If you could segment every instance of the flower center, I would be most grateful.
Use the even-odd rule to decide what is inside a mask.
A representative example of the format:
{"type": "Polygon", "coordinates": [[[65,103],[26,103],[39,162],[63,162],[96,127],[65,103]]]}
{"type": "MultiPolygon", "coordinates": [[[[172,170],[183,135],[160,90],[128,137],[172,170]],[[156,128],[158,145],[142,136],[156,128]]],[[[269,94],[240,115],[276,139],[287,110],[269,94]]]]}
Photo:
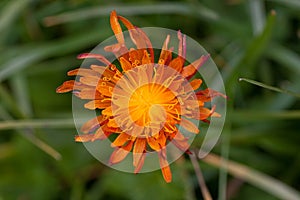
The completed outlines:
{"type": "Polygon", "coordinates": [[[152,124],[160,124],[164,122],[166,118],[166,109],[170,102],[167,102],[168,99],[172,101],[176,99],[173,93],[167,88],[161,85],[154,83],[150,83],[142,86],[136,89],[131,96],[129,102],[129,113],[131,118],[137,125],[142,126],[148,126],[152,124]]]}

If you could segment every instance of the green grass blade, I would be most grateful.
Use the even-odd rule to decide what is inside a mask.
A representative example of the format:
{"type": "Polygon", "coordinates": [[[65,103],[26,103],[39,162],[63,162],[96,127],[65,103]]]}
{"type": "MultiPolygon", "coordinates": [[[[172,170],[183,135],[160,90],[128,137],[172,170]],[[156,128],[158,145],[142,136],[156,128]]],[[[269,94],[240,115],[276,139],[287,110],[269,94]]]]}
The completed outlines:
{"type": "Polygon", "coordinates": [[[1,33],[11,25],[15,19],[19,16],[21,12],[32,0],[13,0],[15,1],[10,1],[5,7],[1,9],[0,20],[0,33],[1,33]]]}
{"type": "Polygon", "coordinates": [[[9,60],[0,66],[0,82],[6,79],[13,74],[20,71],[34,63],[38,62],[46,58],[58,56],[61,56],[67,53],[72,52],[77,49],[81,49],[99,41],[100,43],[100,39],[108,35],[108,29],[103,29],[100,33],[97,28],[96,30],[91,31],[84,33],[84,32],[77,35],[62,39],[57,41],[45,43],[40,45],[38,45],[31,50],[26,52],[20,52],[19,56],[17,56],[9,60]]]}
{"type": "Polygon", "coordinates": [[[291,187],[284,183],[276,179],[254,169],[239,163],[232,161],[227,160],[218,156],[214,154],[208,154],[202,161],[209,164],[219,168],[223,168],[226,167],[229,173],[234,176],[250,183],[259,188],[268,192],[278,198],[281,199],[297,200],[300,199],[300,193],[291,187]],[[225,163],[225,165],[222,164],[225,163]]]}
{"type": "Polygon", "coordinates": [[[265,18],[266,14],[265,13],[264,2],[260,0],[251,0],[249,1],[250,13],[252,25],[252,27],[254,35],[256,35],[260,34],[263,30],[265,23],[265,18]]]}
{"type": "Polygon", "coordinates": [[[272,11],[269,15],[265,26],[263,32],[252,40],[252,41],[244,53],[238,58],[239,60],[235,62],[236,64],[230,69],[224,72],[224,79],[227,88],[234,88],[234,86],[239,76],[239,72],[243,66],[244,67],[251,68],[258,59],[262,54],[266,48],[271,38],[273,29],[275,23],[276,15],[275,11],[272,11]]]}
{"type": "Polygon", "coordinates": [[[197,13],[193,12],[194,8],[193,5],[185,3],[163,2],[164,3],[148,4],[143,4],[139,5],[135,3],[136,4],[129,4],[108,6],[104,6],[96,8],[95,7],[82,9],[77,11],[68,12],[54,16],[50,16],[44,19],[45,25],[50,26],[71,22],[73,21],[84,20],[92,18],[96,18],[103,15],[107,17],[112,10],[116,10],[120,14],[126,16],[136,15],[161,14],[182,14],[187,15],[198,16],[203,19],[213,20],[217,20],[219,17],[217,13],[205,7],[197,5],[197,13]]]}
{"type": "Polygon", "coordinates": [[[274,91],[281,93],[283,93],[300,98],[300,94],[287,90],[278,88],[276,87],[270,86],[260,82],[253,80],[245,78],[239,78],[239,81],[244,81],[252,84],[255,85],[262,87],[269,90],[274,91]]]}
{"type": "Polygon", "coordinates": [[[31,128],[73,128],[74,126],[74,120],[72,119],[30,119],[26,120],[8,120],[0,122],[0,130],[18,129],[31,128]]]}
{"type": "Polygon", "coordinates": [[[294,9],[297,8],[295,9],[300,9],[300,1],[298,0],[267,0],[269,1],[279,3],[283,5],[285,5],[289,7],[294,9]]]}

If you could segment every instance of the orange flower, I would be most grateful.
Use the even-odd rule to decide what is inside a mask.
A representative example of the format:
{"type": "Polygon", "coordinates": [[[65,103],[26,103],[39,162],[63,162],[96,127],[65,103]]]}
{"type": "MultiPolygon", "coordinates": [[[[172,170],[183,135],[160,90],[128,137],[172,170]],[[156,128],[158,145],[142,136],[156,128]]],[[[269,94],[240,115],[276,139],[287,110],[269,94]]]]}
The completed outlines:
{"type": "Polygon", "coordinates": [[[91,65],[89,69],[76,69],[68,72],[69,76],[76,76],[81,77],[76,81],[72,80],[64,82],[56,91],[62,93],[72,91],[78,98],[89,100],[84,106],[92,111],[98,109],[102,110],[100,115],[84,124],[81,129],[84,134],[75,136],[75,140],[79,142],[87,142],[105,139],[113,134],[117,135],[111,144],[114,149],[109,161],[111,165],[121,162],[132,151],[134,172],[137,173],[142,169],[147,152],[157,152],[162,173],[166,182],[171,182],[172,176],[168,162],[166,148],[169,142],[184,152],[188,152],[189,145],[186,136],[180,132],[178,125],[192,133],[199,133],[198,127],[191,121],[198,120],[208,122],[209,117],[216,117],[220,116],[215,111],[215,105],[210,109],[204,107],[205,102],[210,102],[213,97],[225,95],[209,89],[199,90],[202,83],[201,79],[188,80],[196,73],[198,68],[208,59],[210,55],[204,55],[185,67],[186,39],[178,30],[178,56],[173,58],[172,49],[167,48],[171,36],[167,36],[162,48],[157,64],[154,63],[154,52],[150,40],[142,30],[134,26],[125,18],[117,15],[113,10],[110,17],[111,26],[117,40],[116,44],[105,47],[105,51],[114,53],[122,69],[120,70],[103,56],[98,54],[87,53],[79,55],[78,59],[94,58],[105,64],[105,66],[91,65]],[[119,20],[125,25],[136,48],[127,49],[119,20]]]}

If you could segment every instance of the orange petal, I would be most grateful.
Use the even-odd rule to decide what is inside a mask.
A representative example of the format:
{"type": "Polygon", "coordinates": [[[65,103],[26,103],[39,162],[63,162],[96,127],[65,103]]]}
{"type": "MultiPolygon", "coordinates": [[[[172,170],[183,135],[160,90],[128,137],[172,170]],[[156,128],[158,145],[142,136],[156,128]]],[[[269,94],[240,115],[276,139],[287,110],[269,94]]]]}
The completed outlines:
{"type": "Polygon", "coordinates": [[[123,70],[126,71],[132,69],[132,66],[130,62],[125,59],[126,58],[121,57],[120,59],[120,63],[123,70]]]}
{"type": "Polygon", "coordinates": [[[133,151],[133,166],[137,167],[138,166],[139,166],[142,159],[142,157],[146,148],[146,139],[144,138],[137,138],[135,141],[133,151]]]}
{"type": "Polygon", "coordinates": [[[217,91],[213,90],[209,88],[207,88],[207,89],[199,91],[196,93],[197,99],[202,101],[205,102],[212,101],[210,100],[216,97],[221,96],[224,98],[227,98],[227,96],[217,91]]]}
{"type": "Polygon", "coordinates": [[[106,99],[102,99],[104,100],[94,100],[90,101],[84,105],[84,107],[91,110],[98,109],[104,109],[110,106],[111,106],[111,102],[108,98],[108,100],[106,99]]]}
{"type": "Polygon", "coordinates": [[[189,140],[186,138],[178,131],[174,137],[172,138],[171,142],[178,148],[182,151],[186,151],[189,147],[190,146],[187,141],[189,140]]]}
{"type": "Polygon", "coordinates": [[[107,124],[107,126],[114,128],[118,128],[119,126],[116,122],[114,118],[111,119],[110,118],[107,124]]]}
{"type": "Polygon", "coordinates": [[[177,35],[179,41],[178,50],[178,54],[180,57],[185,58],[186,54],[186,35],[184,35],[179,31],[178,30],[177,35]]]}
{"type": "Polygon", "coordinates": [[[111,105],[110,107],[105,108],[107,109],[102,110],[102,115],[111,116],[113,116],[112,109],[111,105]]]}
{"type": "Polygon", "coordinates": [[[207,55],[202,55],[199,59],[195,61],[191,64],[183,68],[182,72],[182,76],[187,77],[185,78],[189,78],[193,76],[197,71],[197,69],[198,69],[207,61],[210,56],[209,54],[207,55]]]}
{"type": "Polygon", "coordinates": [[[106,66],[101,66],[92,64],[90,67],[93,71],[100,73],[98,74],[103,74],[104,72],[107,68],[106,66]]]}
{"type": "Polygon", "coordinates": [[[150,147],[151,148],[156,151],[158,151],[162,148],[161,147],[157,141],[152,137],[148,137],[147,140],[147,142],[150,147]]]}
{"type": "Polygon", "coordinates": [[[106,59],[103,55],[98,54],[86,53],[82,53],[84,54],[80,54],[76,57],[79,59],[93,58],[98,60],[103,63],[107,65],[109,65],[112,63],[106,59]]]}
{"type": "Polygon", "coordinates": [[[151,62],[151,60],[147,51],[145,50],[144,49],[144,54],[142,60],[142,64],[150,64],[151,62]]]}
{"type": "Polygon", "coordinates": [[[184,63],[184,59],[181,57],[177,57],[171,61],[169,65],[169,67],[170,67],[178,71],[179,72],[181,72],[183,68],[184,63]]]}
{"type": "Polygon", "coordinates": [[[158,63],[163,65],[167,65],[171,59],[172,55],[171,51],[169,50],[168,49],[168,44],[170,39],[170,35],[167,35],[167,36],[164,42],[161,52],[160,57],[158,63]]]}
{"type": "Polygon", "coordinates": [[[65,81],[62,85],[57,88],[56,91],[58,93],[63,93],[72,91],[74,87],[75,81],[73,80],[68,80],[70,81],[65,81]]]}
{"type": "Polygon", "coordinates": [[[97,86],[98,84],[98,80],[99,82],[100,78],[95,76],[86,76],[82,77],[79,79],[81,83],[82,83],[89,86],[97,86]]]}
{"type": "Polygon", "coordinates": [[[122,31],[122,29],[118,21],[117,14],[115,10],[113,10],[110,15],[110,21],[111,27],[115,35],[118,42],[122,44],[126,43],[125,42],[124,37],[122,31]]]}
{"type": "Polygon", "coordinates": [[[202,84],[202,80],[200,79],[194,79],[194,80],[190,82],[190,86],[194,89],[192,90],[197,90],[201,85],[202,84]]]}
{"type": "Polygon", "coordinates": [[[82,99],[88,99],[92,100],[93,99],[98,100],[103,99],[103,97],[97,90],[93,89],[92,89],[86,88],[88,89],[84,89],[79,92],[74,92],[74,94],[78,97],[82,99]]]}
{"type": "Polygon", "coordinates": [[[129,141],[130,137],[131,136],[125,133],[120,133],[116,139],[111,144],[112,147],[118,147],[122,146],[127,142],[129,141]]]}
{"type": "Polygon", "coordinates": [[[96,132],[97,133],[91,134],[86,134],[76,135],[75,137],[75,141],[78,142],[87,142],[91,141],[92,142],[96,140],[101,140],[106,139],[106,137],[104,133],[100,127],[96,132]]]}
{"type": "Polygon", "coordinates": [[[144,163],[144,161],[146,157],[146,153],[142,153],[142,154],[138,163],[137,162],[137,166],[136,166],[134,171],[135,175],[137,172],[138,174],[141,169],[144,163]]]}
{"type": "Polygon", "coordinates": [[[123,147],[119,148],[120,147],[116,147],[109,160],[109,162],[112,166],[112,164],[116,164],[120,162],[128,155],[132,148],[133,142],[134,141],[129,141],[127,145],[123,147]]]}
{"type": "Polygon", "coordinates": [[[92,132],[93,131],[104,123],[107,119],[102,115],[101,115],[99,116],[98,116],[88,121],[84,124],[83,124],[81,128],[81,132],[86,133],[92,132]]]}
{"type": "Polygon", "coordinates": [[[112,96],[113,89],[115,85],[112,83],[104,81],[103,81],[99,82],[99,83],[96,88],[97,88],[98,91],[105,96],[110,97],[112,96]]]}
{"type": "Polygon", "coordinates": [[[164,132],[162,130],[161,133],[160,133],[158,138],[157,139],[158,144],[159,143],[161,147],[164,147],[166,144],[166,137],[164,132]]]}
{"type": "Polygon", "coordinates": [[[216,107],[216,105],[213,105],[211,110],[207,108],[201,107],[199,108],[199,112],[198,116],[193,116],[194,119],[203,120],[207,119],[208,118],[212,115],[214,114],[216,107]]]}
{"type": "Polygon", "coordinates": [[[198,128],[195,124],[188,120],[184,118],[182,118],[181,121],[180,125],[185,129],[190,132],[197,134],[199,133],[199,129],[198,128]]]}
{"type": "Polygon", "coordinates": [[[68,76],[97,76],[100,74],[98,73],[97,72],[90,69],[80,68],[72,70],[67,73],[68,76]]]}
{"type": "Polygon", "coordinates": [[[145,42],[147,45],[149,53],[150,53],[151,63],[154,63],[154,53],[151,42],[147,35],[146,35],[142,29],[136,28],[137,29],[138,29],[140,35],[145,41],[145,42]]]}
{"type": "Polygon", "coordinates": [[[170,183],[172,180],[172,175],[168,162],[166,158],[166,154],[165,149],[163,149],[158,153],[160,165],[161,169],[164,179],[167,183],[170,183]]]}

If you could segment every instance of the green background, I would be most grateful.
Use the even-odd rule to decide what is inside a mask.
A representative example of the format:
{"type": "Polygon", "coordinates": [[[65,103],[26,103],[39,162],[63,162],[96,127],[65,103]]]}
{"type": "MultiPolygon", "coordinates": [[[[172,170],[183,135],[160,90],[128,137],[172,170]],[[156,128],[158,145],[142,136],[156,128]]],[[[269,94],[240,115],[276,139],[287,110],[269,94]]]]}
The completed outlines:
{"type": "MultiPolygon", "coordinates": [[[[203,199],[194,168],[187,155],[171,165],[173,176],[173,183],[165,184],[160,171],[144,174],[133,175],[113,170],[94,159],[86,150],[82,144],[74,142],[74,136],[77,132],[72,121],[71,94],[56,94],[54,89],[67,79],[66,71],[80,66],[81,61],[76,59],[77,54],[89,51],[96,45],[113,34],[109,24],[109,12],[114,9],[139,27],[151,26],[179,30],[201,43],[210,54],[222,73],[228,97],[228,109],[225,128],[219,142],[213,150],[215,160],[219,161],[220,157],[231,160],[227,169],[222,168],[222,163],[207,159],[198,161],[206,183],[213,199],[240,199],[244,200],[299,199],[300,181],[300,137],[299,133],[300,107],[299,101],[300,85],[300,0],[201,0],[161,1],[157,0],[129,1],[114,0],[106,1],[78,0],[0,0],[0,174],[0,200],[13,199],[188,199],[203,199]],[[252,79],[284,90],[277,92],[242,81],[237,81],[241,77],[252,79]],[[289,90],[297,94],[288,94],[285,90],[289,90]]],[[[201,137],[196,137],[192,147],[196,149],[201,145],[201,137]]]]}

